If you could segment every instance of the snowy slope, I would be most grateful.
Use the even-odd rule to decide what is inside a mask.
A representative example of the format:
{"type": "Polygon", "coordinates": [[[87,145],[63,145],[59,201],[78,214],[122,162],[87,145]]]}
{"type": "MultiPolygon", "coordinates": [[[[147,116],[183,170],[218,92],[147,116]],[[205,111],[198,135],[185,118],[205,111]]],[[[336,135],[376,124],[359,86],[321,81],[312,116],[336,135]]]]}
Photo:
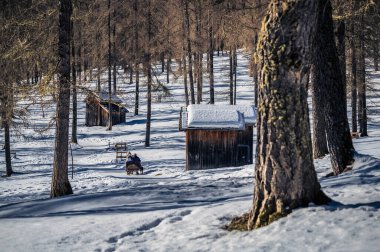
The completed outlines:
{"type": "MultiPolygon", "coordinates": [[[[337,177],[323,177],[331,171],[329,158],[314,161],[323,189],[334,201],[327,206],[312,206],[308,208],[295,210],[292,214],[266,227],[250,232],[227,232],[223,228],[233,217],[249,210],[252,200],[254,166],[232,167],[213,170],[195,171],[185,171],[185,133],[178,131],[179,108],[183,105],[182,79],[171,79],[169,86],[172,95],[162,99],[161,104],[156,100],[152,106],[153,113],[151,147],[144,149],[146,104],[141,104],[141,115],[134,117],[130,115],[125,124],[114,126],[111,132],[102,127],[84,127],[84,95],[80,95],[79,110],[78,145],[73,146],[74,164],[74,177],[70,179],[75,195],[49,200],[54,138],[54,130],[48,130],[41,135],[35,134],[31,127],[45,127],[54,113],[54,105],[44,107],[45,118],[42,118],[41,107],[36,105],[30,107],[31,128],[23,128],[23,133],[30,138],[13,138],[12,146],[18,155],[13,161],[15,176],[0,179],[0,251],[223,251],[379,251],[380,242],[380,161],[380,105],[380,72],[371,72],[372,91],[369,96],[369,137],[353,140],[357,153],[353,170],[337,177]],[[123,162],[115,162],[115,152],[108,149],[109,144],[126,141],[132,151],[139,154],[147,174],[127,176],[123,169],[123,162]]],[[[238,59],[238,103],[250,104],[253,100],[253,85],[247,71],[248,56],[240,52],[238,59]]],[[[228,104],[228,55],[215,57],[216,95],[219,104],[228,104]]],[[[119,81],[120,95],[132,108],[134,86],[119,81]]],[[[205,75],[204,99],[207,99],[207,79],[205,75]]],[[[4,167],[4,154],[1,150],[0,165],[4,167]]],[[[157,76],[164,82],[166,73],[157,76]]]]}

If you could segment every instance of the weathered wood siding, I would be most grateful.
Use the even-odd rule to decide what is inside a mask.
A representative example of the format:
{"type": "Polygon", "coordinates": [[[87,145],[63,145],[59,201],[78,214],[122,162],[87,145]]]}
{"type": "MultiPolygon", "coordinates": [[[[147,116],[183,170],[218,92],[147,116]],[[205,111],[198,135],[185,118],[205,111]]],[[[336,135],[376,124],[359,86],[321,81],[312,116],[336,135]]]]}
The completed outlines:
{"type": "MultiPolygon", "coordinates": [[[[107,109],[108,105],[109,104],[105,104],[101,105],[98,100],[89,98],[87,101],[86,106],[86,126],[107,126],[108,122],[109,113],[107,109]]],[[[112,124],[114,125],[125,122],[126,120],[126,109],[118,107],[117,105],[112,104],[112,124]]]]}
{"type": "Polygon", "coordinates": [[[247,126],[245,131],[227,130],[215,130],[195,129],[186,131],[186,141],[187,169],[189,170],[208,169],[221,167],[236,166],[252,163],[253,157],[253,126],[247,126]]]}

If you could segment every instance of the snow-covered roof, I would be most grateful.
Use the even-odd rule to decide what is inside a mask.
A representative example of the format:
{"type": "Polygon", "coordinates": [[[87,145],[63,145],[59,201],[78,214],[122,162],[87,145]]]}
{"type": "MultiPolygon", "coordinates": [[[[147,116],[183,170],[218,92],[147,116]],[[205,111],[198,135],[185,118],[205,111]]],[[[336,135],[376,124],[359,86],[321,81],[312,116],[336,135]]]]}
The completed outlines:
{"type": "Polygon", "coordinates": [[[183,110],[182,115],[182,128],[195,129],[228,129],[243,130],[247,124],[254,124],[256,119],[254,106],[250,105],[222,105],[200,104],[194,104],[188,106],[186,110],[183,110]]]}
{"type": "MultiPolygon", "coordinates": [[[[93,91],[89,92],[96,97],[100,102],[101,103],[107,103],[109,99],[109,95],[108,92],[104,91],[96,92],[91,92],[93,91]]],[[[126,103],[120,98],[117,95],[113,94],[112,93],[111,98],[112,103],[123,106],[125,106],[126,103]]]]}
{"type": "MultiPolygon", "coordinates": [[[[108,102],[109,98],[109,96],[108,92],[104,91],[99,92],[94,94],[99,98],[101,102],[108,102]]],[[[111,100],[112,102],[122,104],[123,102],[123,100],[116,95],[114,94],[111,95],[111,100]]]]}

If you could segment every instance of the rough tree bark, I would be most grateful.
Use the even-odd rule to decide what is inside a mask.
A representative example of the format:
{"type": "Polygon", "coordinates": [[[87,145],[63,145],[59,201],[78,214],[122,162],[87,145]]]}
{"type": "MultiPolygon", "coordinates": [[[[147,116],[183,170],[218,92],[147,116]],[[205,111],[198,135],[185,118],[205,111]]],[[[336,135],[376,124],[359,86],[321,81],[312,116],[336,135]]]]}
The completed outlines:
{"type": "Polygon", "coordinates": [[[321,85],[316,82],[315,73],[314,67],[312,67],[310,72],[311,82],[312,97],[313,117],[313,132],[312,130],[313,136],[313,155],[314,159],[324,158],[323,157],[328,154],[328,149],[326,135],[325,113],[324,108],[324,103],[322,95],[321,85]]]}
{"type": "Polygon", "coordinates": [[[68,147],[69,125],[70,92],[70,20],[72,12],[72,4],[71,0],[60,0],[59,23],[59,39],[58,44],[59,66],[58,74],[59,78],[58,88],[59,92],[57,104],[56,121],[56,133],[54,153],[54,159],[52,179],[51,190],[50,197],[57,197],[74,193],[73,192],[68,177],[68,147]]]}
{"type": "Polygon", "coordinates": [[[349,164],[353,163],[353,146],[347,116],[347,108],[345,104],[345,98],[343,78],[337,51],[334,39],[333,23],[332,16],[332,9],[330,0],[318,0],[318,11],[317,34],[314,41],[313,59],[315,74],[315,81],[316,85],[320,86],[321,96],[323,100],[325,116],[327,139],[332,166],[333,171],[335,175],[343,172],[349,164]]]}
{"type": "Polygon", "coordinates": [[[253,208],[249,216],[245,216],[239,220],[234,219],[229,228],[244,228],[244,219],[248,219],[247,229],[262,227],[289,213],[292,209],[306,206],[311,202],[318,204],[326,203],[328,199],[321,190],[313,164],[310,130],[307,101],[307,83],[310,64],[311,49],[310,49],[316,23],[316,1],[312,0],[281,1],[272,0],[269,5],[267,14],[263,22],[258,47],[258,57],[260,64],[260,79],[257,136],[255,189],[254,193],[253,208]]]}

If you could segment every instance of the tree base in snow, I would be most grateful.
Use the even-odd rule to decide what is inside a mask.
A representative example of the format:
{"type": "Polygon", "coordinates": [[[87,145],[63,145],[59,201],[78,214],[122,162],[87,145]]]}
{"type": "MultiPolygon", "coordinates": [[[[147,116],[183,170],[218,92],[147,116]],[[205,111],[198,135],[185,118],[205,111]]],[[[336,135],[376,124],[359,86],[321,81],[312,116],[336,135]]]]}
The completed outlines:
{"type": "Polygon", "coordinates": [[[52,186],[50,197],[53,198],[68,195],[73,194],[73,191],[70,183],[69,182],[65,182],[58,185],[57,184],[52,186]]]}
{"type": "MultiPolygon", "coordinates": [[[[234,217],[228,225],[225,226],[228,231],[238,230],[239,231],[247,231],[255,229],[266,226],[279,219],[286,216],[292,212],[293,209],[303,206],[296,206],[292,208],[283,208],[283,206],[281,211],[268,211],[269,207],[258,213],[258,216],[253,216],[253,212],[245,213],[241,216],[234,217]],[[252,223],[252,219],[260,220],[255,223],[252,223]]],[[[319,205],[323,205],[328,204],[332,200],[326,195],[325,195],[323,191],[319,191],[318,195],[316,196],[314,204],[319,205]]]]}

